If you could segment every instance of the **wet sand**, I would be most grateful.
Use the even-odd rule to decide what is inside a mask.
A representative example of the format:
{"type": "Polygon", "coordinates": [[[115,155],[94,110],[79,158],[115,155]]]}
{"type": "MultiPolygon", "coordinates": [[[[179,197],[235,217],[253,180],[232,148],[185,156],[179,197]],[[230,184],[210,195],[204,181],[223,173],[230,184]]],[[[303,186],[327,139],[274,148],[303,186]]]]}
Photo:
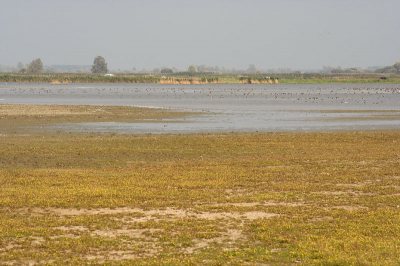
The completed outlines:
{"type": "Polygon", "coordinates": [[[55,121],[37,126],[33,125],[28,129],[34,131],[98,132],[111,132],[124,134],[161,133],[236,132],[338,131],[345,130],[365,130],[400,129],[400,84],[236,84],[178,85],[146,84],[79,84],[57,85],[45,83],[0,83],[0,104],[59,105],[85,105],[151,107],[161,108],[169,112],[184,112],[185,115],[157,119],[149,118],[125,120],[115,119],[110,115],[108,119],[98,120],[55,121]]]}

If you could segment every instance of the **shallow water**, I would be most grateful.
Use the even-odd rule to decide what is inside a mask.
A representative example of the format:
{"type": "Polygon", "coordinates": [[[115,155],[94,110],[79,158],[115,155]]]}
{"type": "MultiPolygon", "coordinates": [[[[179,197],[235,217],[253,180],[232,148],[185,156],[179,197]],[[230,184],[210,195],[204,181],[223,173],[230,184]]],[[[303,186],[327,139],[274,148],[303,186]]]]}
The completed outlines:
{"type": "Polygon", "coordinates": [[[55,131],[82,132],[151,133],[235,132],[257,132],[316,131],[400,129],[400,84],[240,84],[175,85],[149,84],[80,84],[54,85],[47,83],[0,83],[0,104],[51,104],[74,105],[116,105],[158,107],[189,111],[202,112],[203,115],[192,116],[185,119],[159,122],[129,123],[103,123],[65,124],[49,125],[45,130],[55,131]]]}

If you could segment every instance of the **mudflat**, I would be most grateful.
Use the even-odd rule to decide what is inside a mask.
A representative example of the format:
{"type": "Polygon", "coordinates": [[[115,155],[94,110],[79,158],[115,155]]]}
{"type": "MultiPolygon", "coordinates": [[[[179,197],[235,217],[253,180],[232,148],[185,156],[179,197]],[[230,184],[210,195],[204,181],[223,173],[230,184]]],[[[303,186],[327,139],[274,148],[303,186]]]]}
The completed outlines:
{"type": "MultiPolygon", "coordinates": [[[[141,84],[77,84],[57,85],[46,83],[0,83],[0,104],[54,105],[49,110],[54,111],[57,119],[48,115],[48,123],[41,123],[40,127],[36,126],[36,131],[93,132],[134,134],[153,133],[194,133],[249,132],[310,132],[361,130],[400,129],[400,84],[217,84],[195,85],[141,84]],[[142,117],[133,112],[134,107],[152,107],[152,109],[142,109],[142,117]],[[66,105],[68,109],[56,111],[56,105],[66,105]],[[88,113],[83,106],[98,106],[92,109],[88,113]],[[74,111],[72,106],[82,106],[74,111]],[[124,109],[115,106],[124,106],[130,108],[124,109]],[[69,116],[67,112],[73,112],[69,116]]],[[[30,107],[23,107],[20,111],[24,109],[36,112],[30,107]]]]}
{"type": "Polygon", "coordinates": [[[76,105],[32,105],[10,104],[0,104],[0,134],[21,133],[43,133],[50,130],[46,127],[57,125],[62,125],[70,123],[76,124],[89,123],[102,123],[106,122],[115,123],[144,123],[148,122],[157,123],[169,120],[181,119],[189,115],[196,114],[192,112],[176,111],[170,111],[160,108],[144,108],[128,106],[98,106],[90,105],[86,106],[76,105]]]}

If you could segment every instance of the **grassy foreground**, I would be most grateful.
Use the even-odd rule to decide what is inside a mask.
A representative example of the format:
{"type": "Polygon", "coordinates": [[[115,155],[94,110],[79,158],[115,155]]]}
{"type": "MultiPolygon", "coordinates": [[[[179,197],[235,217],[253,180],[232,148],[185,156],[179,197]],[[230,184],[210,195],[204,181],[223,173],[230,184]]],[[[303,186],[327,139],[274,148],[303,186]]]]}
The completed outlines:
{"type": "Polygon", "coordinates": [[[400,261],[400,131],[379,132],[303,133],[271,134],[210,134],[164,135],[54,134],[4,134],[0,136],[0,264],[28,265],[37,264],[110,264],[174,265],[179,264],[218,265],[228,264],[307,265],[394,265],[400,261]]]}

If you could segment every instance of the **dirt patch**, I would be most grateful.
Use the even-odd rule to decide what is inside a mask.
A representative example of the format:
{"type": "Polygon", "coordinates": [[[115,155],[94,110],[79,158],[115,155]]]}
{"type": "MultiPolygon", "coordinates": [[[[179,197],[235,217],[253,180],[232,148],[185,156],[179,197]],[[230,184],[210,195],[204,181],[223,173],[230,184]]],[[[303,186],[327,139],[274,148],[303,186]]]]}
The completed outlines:
{"type": "Polygon", "coordinates": [[[224,243],[227,247],[234,244],[238,241],[243,241],[247,239],[247,237],[243,235],[243,234],[242,230],[233,229],[229,229],[226,233],[222,234],[222,236],[210,239],[195,240],[194,242],[195,242],[194,246],[190,247],[184,249],[183,252],[187,254],[191,254],[195,253],[200,250],[209,247],[212,243],[216,243],[220,244],[224,243]]]}
{"type": "Polygon", "coordinates": [[[210,220],[225,219],[238,219],[253,220],[258,219],[271,218],[279,214],[258,211],[240,212],[196,212],[183,209],[170,208],[153,210],[145,210],[137,208],[132,208],[125,207],[112,209],[107,208],[93,209],[76,209],[68,208],[70,209],[56,208],[31,208],[29,209],[25,208],[17,210],[18,213],[28,213],[32,215],[51,214],[61,216],[72,216],[95,215],[124,214],[141,214],[143,217],[138,217],[136,221],[135,218],[129,218],[132,219],[136,222],[141,221],[146,221],[159,219],[168,220],[172,220],[190,218],[210,220]]]}
{"type": "Polygon", "coordinates": [[[95,260],[100,263],[104,263],[106,259],[108,260],[112,260],[119,261],[133,259],[152,255],[150,254],[136,254],[130,251],[110,250],[111,251],[103,252],[94,252],[90,255],[84,256],[85,259],[90,260],[95,260]]]}
{"type": "Polygon", "coordinates": [[[358,188],[362,187],[373,184],[371,180],[367,180],[363,182],[354,183],[350,184],[349,182],[349,184],[341,183],[337,183],[336,186],[349,187],[358,188]]]}
{"type": "Polygon", "coordinates": [[[344,195],[348,196],[352,195],[357,196],[371,196],[376,195],[376,193],[372,193],[357,191],[320,191],[316,192],[310,192],[313,194],[331,195],[335,196],[344,195]]]}
{"type": "Polygon", "coordinates": [[[348,211],[354,211],[364,209],[368,209],[367,207],[359,206],[352,206],[346,205],[348,206],[335,206],[329,209],[342,209],[348,211]]]}
{"type": "Polygon", "coordinates": [[[58,229],[64,231],[77,231],[81,232],[88,231],[88,229],[86,227],[82,226],[59,226],[61,227],[56,227],[53,229],[58,229]]]}
{"type": "Polygon", "coordinates": [[[233,203],[224,203],[210,204],[211,206],[222,207],[228,206],[237,207],[247,207],[266,206],[264,207],[271,206],[282,206],[293,207],[306,206],[306,204],[297,202],[297,203],[280,202],[276,202],[270,201],[268,202],[253,202],[233,203]]]}
{"type": "MultiPolygon", "coordinates": [[[[58,229],[67,232],[71,233],[74,232],[87,232],[91,234],[92,236],[96,236],[109,237],[114,238],[122,235],[127,236],[133,238],[140,238],[151,239],[144,233],[153,233],[160,230],[161,229],[124,229],[102,230],[95,230],[91,231],[87,228],[83,226],[60,226],[53,229],[58,229]]],[[[67,234],[70,235],[72,234],[67,234]]]]}

